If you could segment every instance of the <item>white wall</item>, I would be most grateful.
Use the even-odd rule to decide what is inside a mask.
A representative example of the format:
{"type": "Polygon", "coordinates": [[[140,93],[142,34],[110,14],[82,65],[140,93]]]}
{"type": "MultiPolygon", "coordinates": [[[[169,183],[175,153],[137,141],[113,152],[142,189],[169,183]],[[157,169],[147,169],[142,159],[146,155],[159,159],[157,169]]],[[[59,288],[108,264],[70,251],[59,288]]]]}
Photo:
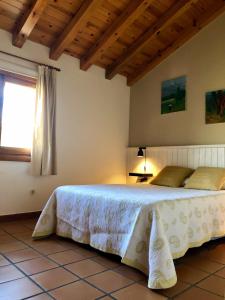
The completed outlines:
{"type": "Polygon", "coordinates": [[[130,146],[143,145],[150,145],[157,146],[161,145],[216,144],[225,143],[225,123],[205,125],[205,92],[220,89],[225,89],[225,14],[224,14],[205,28],[189,42],[177,51],[131,88],[130,127],[130,135],[129,142],[130,146]],[[172,113],[161,115],[161,82],[164,80],[174,78],[181,75],[187,75],[187,111],[172,113]]]}
{"type": "MultiPolygon", "coordinates": [[[[119,76],[110,81],[104,78],[104,70],[94,66],[87,72],[79,70],[79,61],[65,54],[56,62],[50,61],[48,57],[49,49],[40,45],[28,41],[21,50],[11,45],[11,34],[0,30],[0,50],[7,51],[28,58],[38,60],[44,63],[49,63],[63,69],[58,75],[57,90],[57,148],[58,176],[34,177],[29,174],[30,164],[18,162],[0,162],[0,215],[11,214],[40,210],[44,205],[53,189],[57,186],[68,184],[111,183],[125,183],[126,177],[126,147],[128,143],[129,108],[130,89],[126,85],[125,77],[119,76]],[[31,190],[36,190],[33,196],[31,190]]],[[[0,60],[0,67],[6,63],[0,60]]],[[[15,65],[15,69],[19,68],[15,65]]]]}

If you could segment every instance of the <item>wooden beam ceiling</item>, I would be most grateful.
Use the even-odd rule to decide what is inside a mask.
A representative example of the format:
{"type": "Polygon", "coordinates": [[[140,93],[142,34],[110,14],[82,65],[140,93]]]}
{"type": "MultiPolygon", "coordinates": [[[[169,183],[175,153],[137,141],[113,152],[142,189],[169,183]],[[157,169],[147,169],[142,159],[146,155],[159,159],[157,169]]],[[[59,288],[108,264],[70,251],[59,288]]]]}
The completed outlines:
{"type": "Polygon", "coordinates": [[[13,33],[12,44],[21,48],[27,39],[50,47],[50,58],[57,59],[64,52],[80,59],[81,69],[87,70],[92,63],[106,69],[106,78],[111,79],[118,73],[127,77],[129,86],[133,84],[156,66],[193,36],[204,26],[224,11],[225,0],[102,0],[4,0],[0,2],[0,28],[13,33]]]}
{"type": "Polygon", "coordinates": [[[47,0],[34,0],[31,7],[27,10],[19,21],[18,24],[14,30],[12,42],[13,45],[20,48],[23,46],[26,40],[29,36],[37,23],[47,4],[47,0]]]}
{"type": "Polygon", "coordinates": [[[129,61],[142,49],[143,49],[152,37],[157,34],[176,19],[179,15],[183,14],[185,10],[187,10],[193,2],[193,0],[178,0],[180,1],[175,1],[175,4],[171,7],[157,20],[155,24],[151,27],[126,50],[106,71],[106,78],[108,79],[112,79],[116,74],[120,72],[125,64],[129,61]]]}
{"type": "Polygon", "coordinates": [[[217,0],[217,2],[212,10],[202,14],[200,18],[194,22],[192,27],[187,29],[180,35],[178,39],[177,39],[161,52],[160,52],[154,57],[146,64],[137,69],[134,75],[130,76],[127,81],[128,85],[130,86],[132,85],[142,78],[155,67],[159,64],[166,58],[180,47],[190,39],[204,27],[207,25],[221,14],[225,12],[225,1],[223,0],[217,0]]]}
{"type": "Polygon", "coordinates": [[[83,0],[82,4],[75,15],[62,33],[57,39],[55,43],[51,48],[50,53],[50,58],[56,60],[59,58],[64,51],[73,41],[80,29],[88,20],[90,16],[96,8],[96,7],[100,5],[102,0],[83,0]]]}
{"type": "Polygon", "coordinates": [[[147,8],[154,0],[136,0],[129,3],[127,7],[121,14],[104,33],[95,43],[85,55],[81,59],[80,68],[83,70],[87,70],[99,56],[103,54],[105,50],[107,50],[119,37],[138,17],[142,15],[147,8]]]}

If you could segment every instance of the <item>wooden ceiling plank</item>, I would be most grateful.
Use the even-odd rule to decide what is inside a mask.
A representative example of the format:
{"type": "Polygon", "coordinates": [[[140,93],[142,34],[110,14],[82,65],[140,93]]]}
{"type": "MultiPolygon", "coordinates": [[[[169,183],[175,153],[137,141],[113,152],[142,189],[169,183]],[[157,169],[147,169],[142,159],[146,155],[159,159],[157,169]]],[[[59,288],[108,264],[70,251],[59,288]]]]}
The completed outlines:
{"type": "Polygon", "coordinates": [[[104,54],[104,51],[110,47],[129,26],[131,24],[139,17],[140,17],[147,8],[154,0],[136,0],[129,3],[127,7],[121,14],[103,34],[87,52],[81,59],[80,67],[82,70],[86,70],[98,59],[100,55],[104,54]]]}
{"type": "Polygon", "coordinates": [[[34,28],[47,5],[47,0],[34,0],[31,7],[27,9],[27,10],[20,20],[19,19],[18,25],[14,30],[12,41],[12,44],[17,47],[21,48],[22,47],[34,28]]]}
{"type": "Polygon", "coordinates": [[[217,5],[220,1],[220,4],[218,8],[214,10],[215,11],[211,10],[208,11],[199,18],[192,27],[187,29],[180,35],[178,39],[177,39],[161,52],[154,56],[149,63],[146,64],[146,63],[137,70],[136,70],[135,74],[129,77],[127,81],[127,85],[131,86],[135,83],[142,78],[154,68],[158,65],[170,55],[179,48],[183,45],[202,29],[202,28],[206,26],[220,15],[225,12],[225,1],[223,0],[218,0],[217,5]]]}
{"type": "Polygon", "coordinates": [[[78,33],[79,31],[84,25],[88,20],[90,16],[96,8],[98,6],[99,6],[101,1],[97,0],[83,0],[82,4],[75,15],[66,27],[62,33],[56,41],[52,46],[50,50],[50,58],[56,60],[58,59],[65,50],[71,44],[78,33]]]}
{"type": "Polygon", "coordinates": [[[106,78],[108,79],[112,79],[116,74],[120,72],[123,66],[137,54],[140,50],[144,48],[151,38],[170,24],[178,17],[186,11],[196,0],[178,0],[180,1],[175,1],[175,4],[170,7],[150,28],[145,31],[143,35],[142,35],[118,58],[106,71],[106,78]]]}

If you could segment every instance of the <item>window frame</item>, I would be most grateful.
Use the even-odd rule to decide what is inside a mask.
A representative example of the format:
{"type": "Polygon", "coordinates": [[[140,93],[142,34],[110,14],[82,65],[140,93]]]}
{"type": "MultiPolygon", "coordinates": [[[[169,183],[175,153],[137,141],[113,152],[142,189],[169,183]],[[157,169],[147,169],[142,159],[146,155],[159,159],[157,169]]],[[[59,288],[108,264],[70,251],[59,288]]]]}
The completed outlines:
{"type": "MultiPolygon", "coordinates": [[[[1,146],[0,147],[0,161],[9,161],[26,162],[30,162],[31,160],[31,150],[26,148],[7,147],[1,146]]],[[[14,73],[10,72],[0,69],[0,74],[4,76],[5,81],[22,85],[36,88],[36,83],[38,81],[34,78],[14,73]]],[[[0,135],[1,137],[2,123],[2,112],[3,104],[2,102],[2,107],[0,107],[1,112],[0,117],[0,135]]],[[[4,103],[4,98],[3,101],[4,103]]]]}

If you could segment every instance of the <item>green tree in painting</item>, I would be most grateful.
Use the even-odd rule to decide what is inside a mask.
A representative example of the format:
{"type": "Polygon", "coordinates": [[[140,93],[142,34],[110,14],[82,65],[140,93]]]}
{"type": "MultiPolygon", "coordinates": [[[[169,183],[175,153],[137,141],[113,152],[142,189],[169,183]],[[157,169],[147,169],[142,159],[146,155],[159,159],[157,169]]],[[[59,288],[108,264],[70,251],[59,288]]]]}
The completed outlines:
{"type": "Polygon", "coordinates": [[[186,78],[187,77],[184,76],[169,80],[162,82],[162,88],[161,109],[161,113],[163,114],[173,112],[181,111],[185,110],[185,106],[186,88],[186,78]]]}
{"type": "Polygon", "coordinates": [[[220,90],[216,91],[206,92],[206,123],[209,124],[216,123],[225,122],[225,90],[220,90]]]}

